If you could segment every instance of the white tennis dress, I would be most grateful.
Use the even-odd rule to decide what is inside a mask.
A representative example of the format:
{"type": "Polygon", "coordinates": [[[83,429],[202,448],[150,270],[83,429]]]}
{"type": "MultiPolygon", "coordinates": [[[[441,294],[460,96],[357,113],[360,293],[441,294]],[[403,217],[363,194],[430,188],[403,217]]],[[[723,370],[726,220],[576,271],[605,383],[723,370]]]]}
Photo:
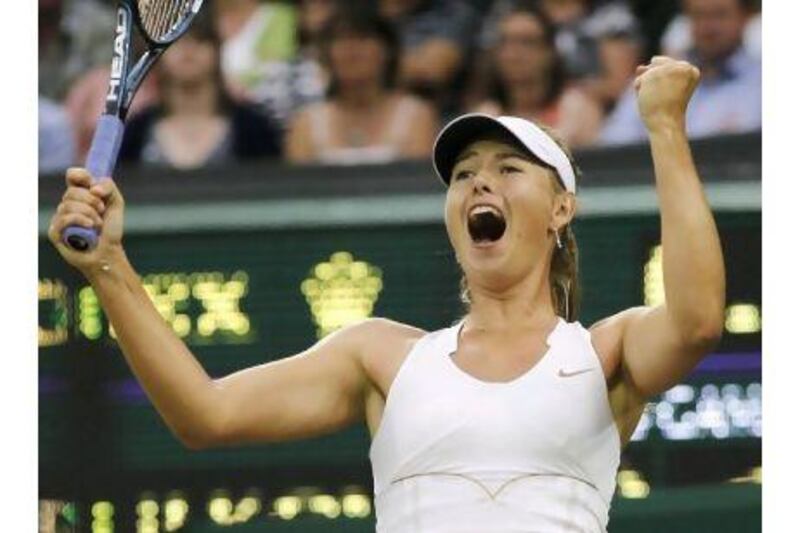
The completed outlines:
{"type": "Polygon", "coordinates": [[[578,322],[568,323],[562,319],[548,337],[549,350],[533,368],[511,382],[497,383],[483,382],[460,369],[451,358],[463,323],[427,334],[416,343],[401,366],[389,391],[381,423],[370,448],[374,485],[378,533],[412,533],[605,532],[620,454],[620,440],[609,405],[605,380],[598,356],[591,345],[589,332],[578,322]]]}

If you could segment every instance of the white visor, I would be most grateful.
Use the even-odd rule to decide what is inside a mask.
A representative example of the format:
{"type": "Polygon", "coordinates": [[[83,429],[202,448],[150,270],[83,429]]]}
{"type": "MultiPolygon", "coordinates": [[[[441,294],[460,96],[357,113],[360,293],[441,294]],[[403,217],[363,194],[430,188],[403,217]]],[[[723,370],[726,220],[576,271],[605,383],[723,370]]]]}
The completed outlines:
{"type": "Polygon", "coordinates": [[[456,158],[467,145],[492,132],[498,132],[509,137],[534,157],[556,170],[558,177],[567,191],[576,193],[576,180],[573,168],[566,154],[550,136],[532,122],[521,118],[509,116],[494,117],[484,114],[474,113],[460,116],[448,123],[440,132],[434,144],[433,157],[433,165],[441,180],[448,186],[456,158]]]}

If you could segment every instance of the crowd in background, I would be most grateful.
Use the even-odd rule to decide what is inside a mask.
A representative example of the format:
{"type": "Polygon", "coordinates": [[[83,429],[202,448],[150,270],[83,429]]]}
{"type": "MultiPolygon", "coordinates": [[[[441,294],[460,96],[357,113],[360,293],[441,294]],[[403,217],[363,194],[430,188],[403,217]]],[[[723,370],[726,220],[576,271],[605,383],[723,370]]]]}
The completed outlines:
{"type": "MultiPolygon", "coordinates": [[[[130,112],[120,157],[124,162],[187,169],[264,158],[281,158],[295,164],[361,164],[427,158],[439,127],[458,114],[472,112],[526,117],[552,127],[573,147],[643,142],[647,135],[638,117],[632,82],[636,66],[658,53],[686,59],[701,68],[702,78],[687,114],[687,129],[692,138],[761,129],[761,3],[753,0],[434,0],[209,0],[189,33],[170,48],[137,93],[130,112]]],[[[97,118],[103,109],[109,73],[110,39],[114,26],[114,3],[109,0],[39,0],[39,172],[55,172],[85,160],[97,118]]]]}

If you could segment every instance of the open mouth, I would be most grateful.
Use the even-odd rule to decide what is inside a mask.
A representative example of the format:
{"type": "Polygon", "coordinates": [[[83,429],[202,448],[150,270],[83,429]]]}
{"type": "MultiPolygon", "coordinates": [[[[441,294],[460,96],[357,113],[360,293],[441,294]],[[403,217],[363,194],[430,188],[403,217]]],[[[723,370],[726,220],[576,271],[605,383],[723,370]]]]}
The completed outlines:
{"type": "Polygon", "coordinates": [[[474,243],[478,244],[496,242],[502,237],[506,229],[506,222],[502,213],[493,206],[477,206],[471,209],[467,218],[467,229],[474,243]]]}

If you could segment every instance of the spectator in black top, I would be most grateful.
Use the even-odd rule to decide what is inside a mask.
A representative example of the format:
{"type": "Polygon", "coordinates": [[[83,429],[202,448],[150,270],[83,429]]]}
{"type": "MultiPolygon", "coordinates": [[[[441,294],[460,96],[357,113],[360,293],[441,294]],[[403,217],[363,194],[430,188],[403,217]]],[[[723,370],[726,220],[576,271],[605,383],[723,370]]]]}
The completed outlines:
{"type": "Polygon", "coordinates": [[[220,42],[213,23],[208,15],[201,14],[186,35],[172,46],[160,61],[158,69],[161,104],[144,111],[129,122],[121,151],[121,160],[186,169],[225,164],[235,161],[279,156],[281,143],[279,131],[272,121],[252,106],[234,102],[225,90],[220,67],[220,42]]]}

